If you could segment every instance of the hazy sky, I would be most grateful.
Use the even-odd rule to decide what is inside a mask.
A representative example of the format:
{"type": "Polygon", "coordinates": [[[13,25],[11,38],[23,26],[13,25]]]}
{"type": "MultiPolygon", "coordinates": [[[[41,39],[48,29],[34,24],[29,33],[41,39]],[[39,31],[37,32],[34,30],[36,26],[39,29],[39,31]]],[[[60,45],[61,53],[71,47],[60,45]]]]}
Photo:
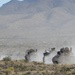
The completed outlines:
{"type": "Polygon", "coordinates": [[[0,7],[5,3],[9,2],[11,0],[0,0],[0,7]]]}
{"type": "MultiPolygon", "coordinates": [[[[0,0],[0,7],[4,4],[10,1],[11,0],[0,0]]],[[[23,0],[18,0],[21,1],[23,0]]]]}

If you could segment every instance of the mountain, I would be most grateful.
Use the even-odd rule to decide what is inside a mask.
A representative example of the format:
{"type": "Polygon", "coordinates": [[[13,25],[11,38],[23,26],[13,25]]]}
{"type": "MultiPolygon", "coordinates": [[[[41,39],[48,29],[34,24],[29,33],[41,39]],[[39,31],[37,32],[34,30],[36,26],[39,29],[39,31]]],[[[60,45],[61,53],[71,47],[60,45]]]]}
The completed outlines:
{"type": "Polygon", "coordinates": [[[30,43],[30,47],[39,45],[40,46],[48,47],[51,46],[57,46],[70,45],[74,44],[75,32],[75,0],[25,0],[21,1],[15,0],[11,0],[11,1],[5,4],[1,7],[0,8],[0,37],[1,39],[5,39],[6,40],[1,40],[1,47],[4,44],[10,45],[11,44],[20,44],[25,46],[29,46],[30,43]]]}
{"type": "Polygon", "coordinates": [[[73,13],[74,15],[75,9],[74,7],[75,5],[74,6],[75,2],[74,0],[65,0],[67,1],[63,0],[40,0],[42,1],[38,0],[27,0],[21,1],[15,0],[11,0],[11,1],[3,5],[0,9],[0,13],[3,14],[12,14],[16,13],[14,14],[23,13],[36,13],[44,11],[42,12],[46,11],[44,12],[48,11],[52,12],[50,10],[55,8],[59,8],[58,7],[62,9],[64,9],[70,13],[73,13]],[[71,8],[72,8],[72,9],[71,10],[71,8]],[[5,11],[6,11],[6,12],[5,13],[5,11]]]}

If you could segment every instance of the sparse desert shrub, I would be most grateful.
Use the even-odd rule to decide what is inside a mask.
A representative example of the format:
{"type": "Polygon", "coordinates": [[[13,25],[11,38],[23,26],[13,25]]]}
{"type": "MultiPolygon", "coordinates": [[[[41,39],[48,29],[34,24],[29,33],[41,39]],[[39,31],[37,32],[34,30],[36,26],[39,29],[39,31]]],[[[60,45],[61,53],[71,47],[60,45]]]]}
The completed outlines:
{"type": "Polygon", "coordinates": [[[69,68],[65,66],[63,66],[62,68],[61,66],[60,72],[65,72],[70,71],[70,68],[69,68]]]}
{"type": "Polygon", "coordinates": [[[14,68],[12,67],[8,67],[7,70],[14,71],[14,68]]]}
{"type": "Polygon", "coordinates": [[[75,66],[69,65],[58,65],[60,64],[56,65],[51,65],[47,64],[49,65],[45,64],[36,62],[24,62],[23,60],[19,60],[17,61],[1,61],[0,64],[0,75],[75,75],[75,66]]]}
{"type": "Polygon", "coordinates": [[[22,75],[31,75],[31,74],[30,70],[29,72],[27,72],[24,74],[22,75]]]}
{"type": "Polygon", "coordinates": [[[10,57],[7,57],[3,58],[3,61],[11,61],[11,58],[10,57]]]}
{"type": "Polygon", "coordinates": [[[0,67],[0,71],[4,68],[0,67]]]}
{"type": "Polygon", "coordinates": [[[14,72],[14,68],[12,67],[8,67],[5,71],[6,75],[10,75],[11,74],[14,72]]]}
{"type": "Polygon", "coordinates": [[[41,62],[37,62],[33,61],[34,65],[43,65],[45,64],[41,62]]]}

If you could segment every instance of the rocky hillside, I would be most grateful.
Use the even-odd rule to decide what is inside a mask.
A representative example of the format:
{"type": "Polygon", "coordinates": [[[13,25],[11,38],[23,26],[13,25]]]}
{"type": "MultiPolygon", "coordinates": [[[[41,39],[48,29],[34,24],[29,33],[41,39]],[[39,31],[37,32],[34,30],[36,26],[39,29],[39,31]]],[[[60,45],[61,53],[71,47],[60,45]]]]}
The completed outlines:
{"type": "Polygon", "coordinates": [[[56,0],[58,1],[54,0],[27,0],[21,1],[15,0],[11,0],[11,1],[3,5],[0,9],[0,38],[21,38],[19,39],[25,38],[23,39],[27,42],[25,43],[29,42],[34,43],[38,42],[43,43],[48,43],[54,40],[57,42],[58,40],[58,42],[62,40],[65,42],[66,41],[67,43],[69,39],[69,42],[73,42],[74,41],[75,33],[74,35],[75,29],[74,31],[75,25],[74,26],[75,22],[75,7],[74,9],[75,5],[75,1],[73,0],[56,0]],[[35,42],[32,41],[34,40],[35,42]],[[59,39],[60,38],[62,39],[59,39]]]}

